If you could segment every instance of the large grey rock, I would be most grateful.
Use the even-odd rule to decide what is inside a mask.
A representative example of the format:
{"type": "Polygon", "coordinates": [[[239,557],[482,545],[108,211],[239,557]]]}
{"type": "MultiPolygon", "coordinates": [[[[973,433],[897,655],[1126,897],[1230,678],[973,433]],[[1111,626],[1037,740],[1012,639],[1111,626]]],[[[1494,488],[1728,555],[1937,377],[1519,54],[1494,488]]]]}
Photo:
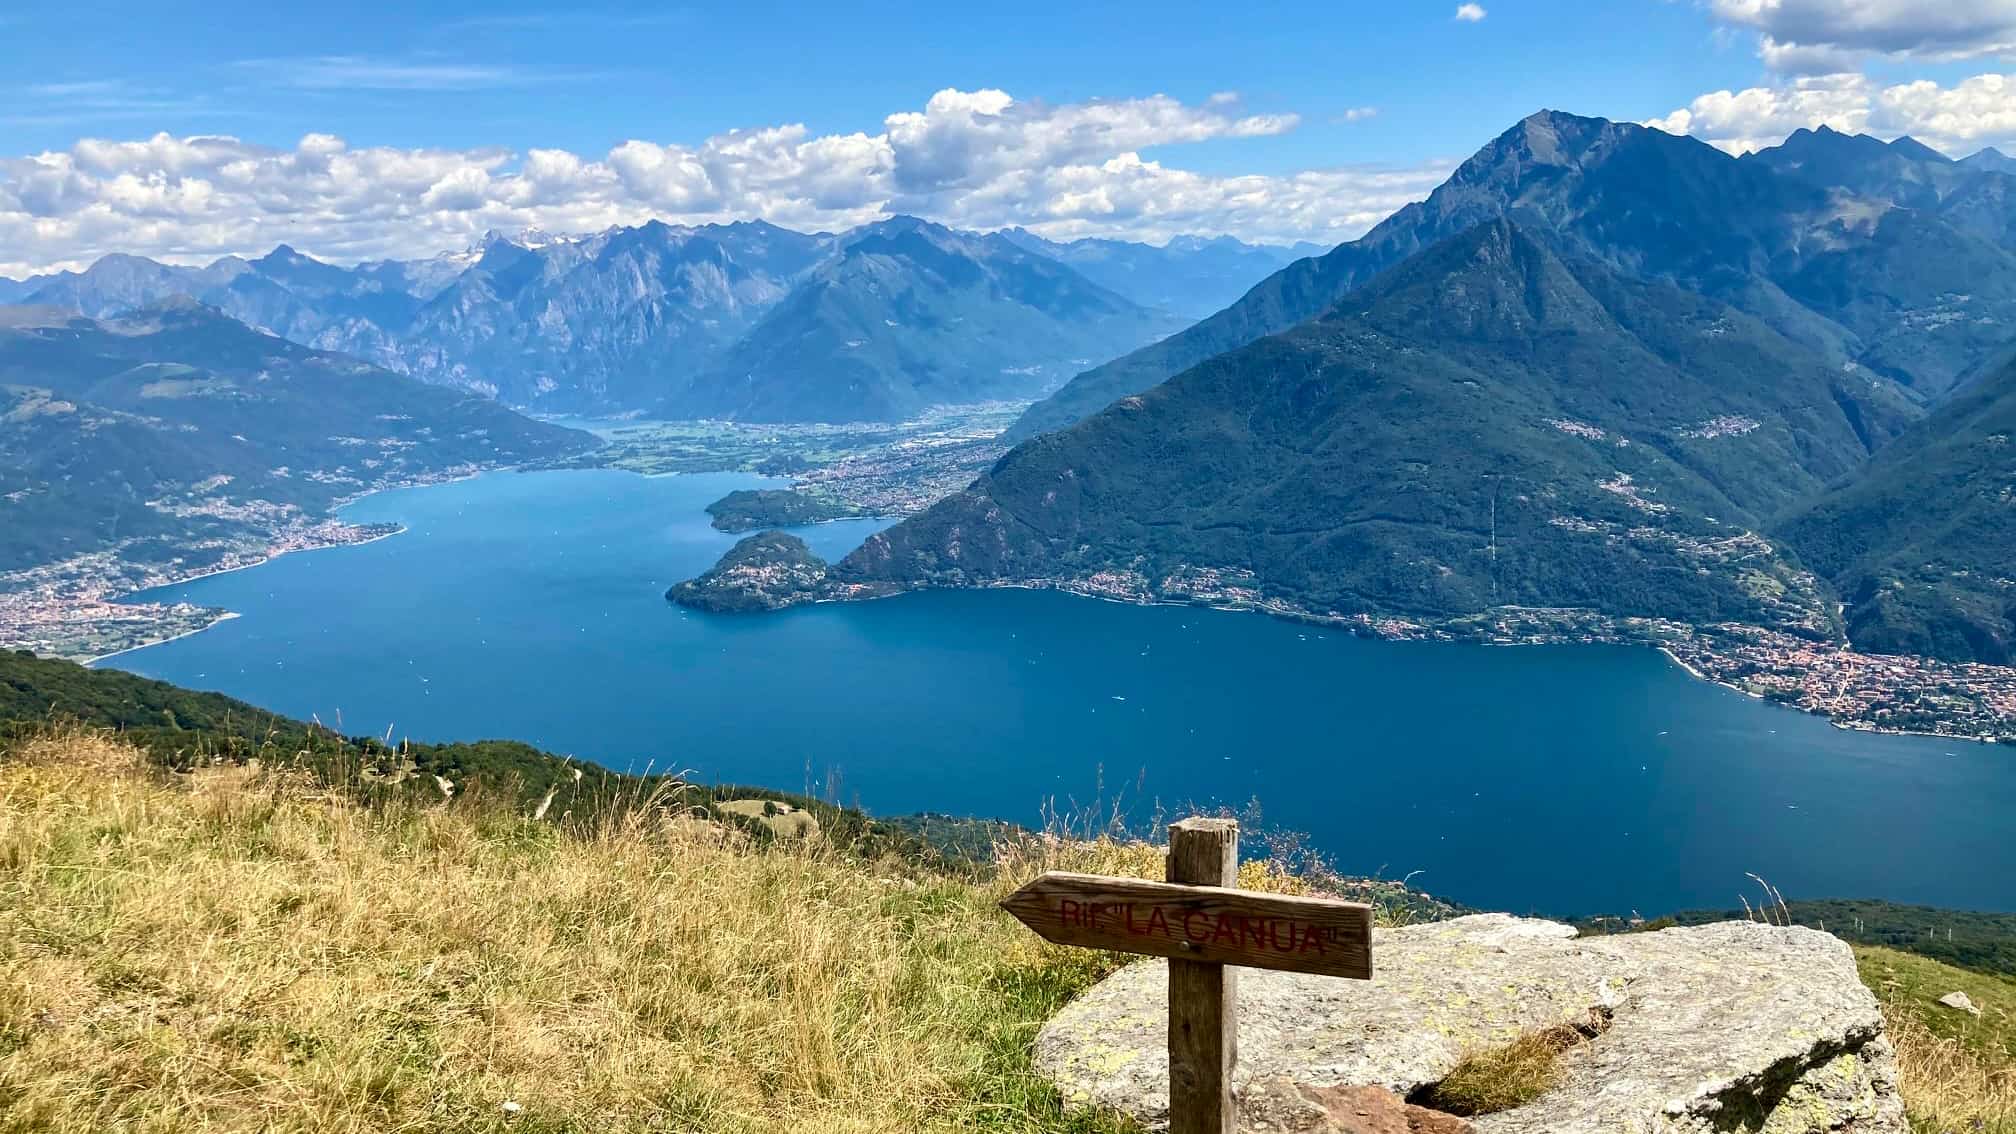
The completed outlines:
{"type": "MultiPolygon", "coordinates": [[[[1375,980],[1365,982],[1254,970],[1240,972],[1237,1084],[1282,1079],[1313,1087],[1381,1086],[1404,1096],[1445,1076],[1468,1050],[1500,1044],[1529,1031],[1608,1015],[1608,1030],[1563,1056],[1558,1085],[1527,1106],[1471,1119],[1479,1134],[1672,1134],[1732,1130],[1787,1134],[1906,1134],[1892,1053],[1875,999],[1859,981],[1849,947],[1820,931],[1739,922],[1634,935],[1577,939],[1571,926],[1498,914],[1375,932],[1375,980]]],[[[1124,1111],[1153,1128],[1167,1126],[1166,968],[1159,960],[1122,970],[1058,1013],[1036,1040],[1037,1062],[1072,1101],[1124,1111]]]]}

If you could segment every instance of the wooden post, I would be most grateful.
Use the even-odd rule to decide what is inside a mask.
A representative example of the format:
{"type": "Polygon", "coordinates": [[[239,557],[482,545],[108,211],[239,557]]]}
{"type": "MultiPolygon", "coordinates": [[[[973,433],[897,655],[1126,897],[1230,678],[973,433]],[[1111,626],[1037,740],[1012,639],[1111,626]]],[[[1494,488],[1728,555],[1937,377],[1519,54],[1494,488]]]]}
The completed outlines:
{"type": "Polygon", "coordinates": [[[1237,889],[1237,823],[1229,820],[1192,818],[1171,825],[1165,882],[1052,871],[1035,878],[1001,901],[1001,907],[1047,940],[1062,945],[1145,954],[1169,958],[1170,1134],[1235,1134],[1232,1078],[1236,1063],[1236,966],[1360,979],[1372,979],[1372,907],[1325,898],[1245,892],[1237,889]]]}
{"type": "MultiPolygon", "coordinates": [[[[1169,963],[1168,1045],[1170,1068],[1170,1134],[1236,1134],[1232,1077],[1237,1058],[1236,1037],[1237,969],[1217,963],[1172,959],[1169,963]]],[[[1237,886],[1238,824],[1230,819],[1189,818],[1170,826],[1165,879],[1171,883],[1228,887],[1237,886]]]]}

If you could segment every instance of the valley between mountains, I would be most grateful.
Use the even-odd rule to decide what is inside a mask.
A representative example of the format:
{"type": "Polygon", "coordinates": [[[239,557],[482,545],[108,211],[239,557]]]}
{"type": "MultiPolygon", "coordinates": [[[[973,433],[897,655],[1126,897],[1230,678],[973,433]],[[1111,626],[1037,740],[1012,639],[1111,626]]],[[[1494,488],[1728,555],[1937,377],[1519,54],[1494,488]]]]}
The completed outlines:
{"type": "Polygon", "coordinates": [[[0,440],[24,458],[0,469],[0,644],[86,658],[207,626],[221,611],[117,602],[129,592],[302,549],[389,535],[336,522],[331,510],[360,494],[496,469],[610,467],[653,473],[738,469],[778,479],[713,507],[717,527],[759,533],[672,597],[699,608],[742,611],[943,587],[1047,587],[1120,600],[1249,608],[1384,637],[1653,643],[1702,676],[1863,727],[1996,738],[2016,732],[2016,457],[2016,201],[2001,163],[1818,129],[1742,158],[1653,128],[1544,111],[1480,148],[1428,197],[1330,251],[1205,241],[1057,243],[1020,229],[975,234],[901,216],[840,233],[801,233],[760,222],[502,237],[432,260],[339,266],[291,250],[191,267],[110,255],[86,271],[5,283],[0,311],[0,440]],[[901,519],[830,564],[772,528],[861,515],[901,519]]]}

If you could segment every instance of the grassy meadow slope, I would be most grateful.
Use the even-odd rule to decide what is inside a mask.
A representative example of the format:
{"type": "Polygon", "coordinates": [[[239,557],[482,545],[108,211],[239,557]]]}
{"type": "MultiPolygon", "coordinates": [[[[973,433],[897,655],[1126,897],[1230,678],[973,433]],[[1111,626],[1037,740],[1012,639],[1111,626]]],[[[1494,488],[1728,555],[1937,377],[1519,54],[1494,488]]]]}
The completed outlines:
{"type": "Polygon", "coordinates": [[[1897,1050],[1900,1079],[1914,1134],[2005,1134],[2016,1129],[2016,979],[1961,970],[1929,958],[1888,948],[1857,946],[1858,970],[1883,1007],[1887,1029],[1897,1050]],[[1965,992],[1980,1011],[1979,1017],[1938,1004],[1938,998],[1955,991],[1965,992]]]}
{"type": "MultiPolygon", "coordinates": [[[[1043,1020],[1126,958],[1044,944],[994,907],[1011,888],[1046,867],[1141,875],[1160,872],[1160,848],[1107,841],[1024,844],[987,875],[947,874],[898,855],[861,855],[827,839],[759,841],[736,829],[637,809],[570,829],[536,821],[499,799],[365,804],[300,770],[224,763],[173,773],[112,733],[69,727],[21,736],[0,755],[0,1131],[726,1131],[1122,1131],[1106,1118],[1074,1110],[1031,1071],[1030,1042],[1043,1020]]],[[[1857,951],[1892,1025],[1916,1132],[2006,1131],[2016,1114],[2010,1023],[2016,983],[1883,948],[1857,951]],[[1934,1003],[1950,990],[1967,990],[1984,1014],[1968,1018],[1934,1003]]],[[[1304,879],[1254,862],[1241,879],[1246,887],[1305,892],[1304,879]]]]}
{"type": "MultiPolygon", "coordinates": [[[[300,771],[222,763],[173,774],[112,733],[69,729],[23,737],[0,760],[0,1130],[296,1131],[347,1130],[677,1131],[1113,1130],[1097,1117],[1072,1114],[1029,1070],[1029,1044],[1040,1022],[1123,958],[1044,944],[994,907],[1008,890],[1048,866],[1140,874],[1160,872],[1160,849],[1134,844],[1071,844],[1014,855],[984,880],[926,869],[908,855],[864,855],[831,840],[767,840],[674,813],[636,809],[572,830],[536,821],[499,799],[363,804],[300,771]]],[[[1299,890],[1301,880],[1251,863],[1246,884],[1299,890]]]]}

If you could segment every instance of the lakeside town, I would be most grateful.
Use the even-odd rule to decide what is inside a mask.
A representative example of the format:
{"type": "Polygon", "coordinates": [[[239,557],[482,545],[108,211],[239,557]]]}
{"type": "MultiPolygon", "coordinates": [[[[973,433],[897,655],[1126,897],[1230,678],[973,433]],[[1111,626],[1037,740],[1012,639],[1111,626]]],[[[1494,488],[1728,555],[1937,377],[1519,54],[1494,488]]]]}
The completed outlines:
{"type": "Polygon", "coordinates": [[[0,647],[79,661],[93,660],[194,633],[234,616],[232,612],[185,602],[132,601],[129,596],[211,575],[258,565],[283,554],[364,543],[399,532],[397,525],[351,525],[335,519],[296,518],[272,530],[247,530],[232,536],[205,540],[188,548],[189,555],[158,563],[136,561],[124,545],[0,575],[0,647]]]}
{"type": "Polygon", "coordinates": [[[1370,614],[1315,611],[1262,591],[1248,571],[1190,567],[1167,575],[1156,588],[1136,572],[1111,571],[1020,585],[1122,602],[1200,605],[1222,610],[1253,611],[1390,641],[1464,641],[1500,645],[1618,644],[1656,647],[1693,676],[1765,701],[1826,717],[1839,727],[1875,732],[1934,735],[1991,743],[2016,743],[2016,667],[1859,652],[1842,644],[1739,623],[1694,625],[1670,619],[1609,617],[1586,610],[1551,608],[1502,608],[1486,614],[1434,622],[1370,614]]]}
{"type": "MultiPolygon", "coordinates": [[[[1614,643],[1657,647],[1693,675],[1754,697],[1827,717],[1840,727],[2016,743],[2016,667],[1857,652],[1812,626],[1808,636],[1738,623],[1698,626],[1657,618],[1614,618],[1576,609],[1502,608],[1480,615],[1432,621],[1359,612],[1315,611],[1264,591],[1249,572],[1188,566],[1154,582],[1133,571],[1113,571],[1023,584],[1116,601],[1187,604],[1264,613],[1387,640],[1472,641],[1491,644],[1614,643]]],[[[678,472],[744,471],[790,478],[796,490],[845,504],[863,515],[906,516],[965,486],[1007,449],[997,437],[1016,407],[989,405],[941,412],[898,426],[751,426],[732,423],[604,422],[596,431],[608,444],[598,451],[544,467],[605,467],[656,475],[678,472]]],[[[159,562],[135,559],[125,545],[0,575],[0,647],[77,660],[92,660],[197,632],[233,616],[229,611],[182,602],[135,602],[133,594],[259,564],[282,554],[361,543],[397,533],[394,525],[354,525],[259,501],[228,504],[212,500],[174,506],[175,511],[225,522],[228,534],[192,540],[175,557],[159,562]]],[[[473,466],[380,489],[459,478],[481,471],[473,466]]],[[[1716,543],[1714,558],[1728,558],[1728,545],[1756,539],[1746,534],[1716,543]]]]}

